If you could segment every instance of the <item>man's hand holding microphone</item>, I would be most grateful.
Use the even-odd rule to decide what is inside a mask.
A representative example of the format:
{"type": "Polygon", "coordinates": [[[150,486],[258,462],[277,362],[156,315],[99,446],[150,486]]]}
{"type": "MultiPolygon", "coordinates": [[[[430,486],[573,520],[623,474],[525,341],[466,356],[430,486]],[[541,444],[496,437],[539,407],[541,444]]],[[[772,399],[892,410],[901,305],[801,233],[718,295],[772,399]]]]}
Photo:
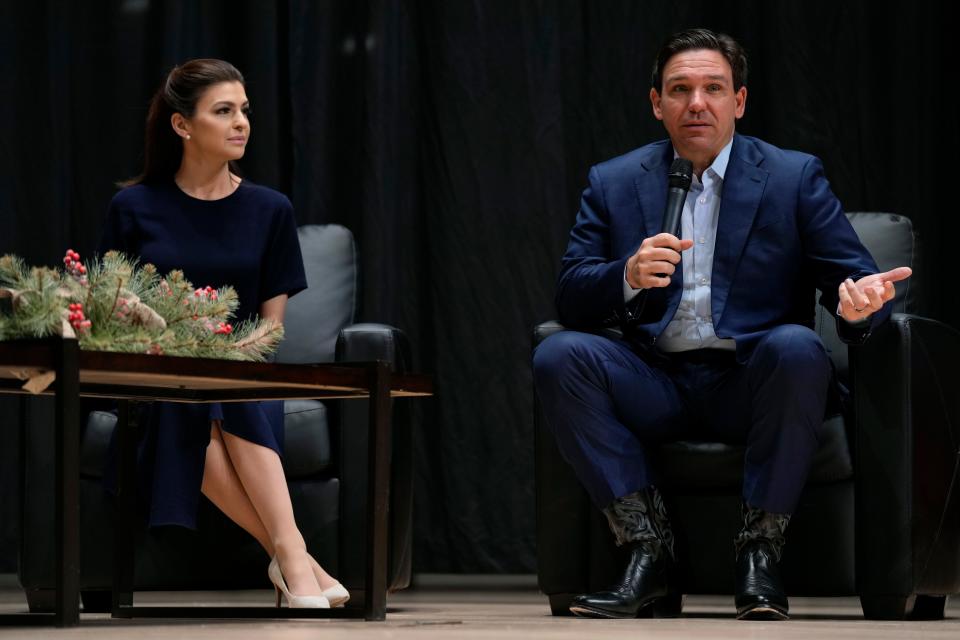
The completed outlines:
{"type": "Polygon", "coordinates": [[[636,253],[628,259],[625,274],[626,281],[634,289],[644,289],[668,286],[681,258],[681,252],[693,246],[693,240],[680,240],[681,217],[686,196],[692,181],[693,166],[691,162],[683,158],[676,158],[671,165],[668,180],[669,186],[661,231],[658,235],[645,238],[636,253]]]}

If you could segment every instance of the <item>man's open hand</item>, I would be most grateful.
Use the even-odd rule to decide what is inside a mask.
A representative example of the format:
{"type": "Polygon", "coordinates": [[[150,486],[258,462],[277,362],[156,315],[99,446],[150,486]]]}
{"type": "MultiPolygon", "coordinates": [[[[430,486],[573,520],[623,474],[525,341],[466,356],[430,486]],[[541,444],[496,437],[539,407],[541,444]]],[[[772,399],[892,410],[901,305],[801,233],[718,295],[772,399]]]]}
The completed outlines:
{"type": "Polygon", "coordinates": [[[907,267],[899,267],[886,272],[863,277],[855,282],[848,278],[839,285],[840,315],[848,322],[855,322],[863,320],[882,308],[885,303],[894,298],[895,294],[894,282],[902,281],[912,275],[912,270],[907,267]]]}

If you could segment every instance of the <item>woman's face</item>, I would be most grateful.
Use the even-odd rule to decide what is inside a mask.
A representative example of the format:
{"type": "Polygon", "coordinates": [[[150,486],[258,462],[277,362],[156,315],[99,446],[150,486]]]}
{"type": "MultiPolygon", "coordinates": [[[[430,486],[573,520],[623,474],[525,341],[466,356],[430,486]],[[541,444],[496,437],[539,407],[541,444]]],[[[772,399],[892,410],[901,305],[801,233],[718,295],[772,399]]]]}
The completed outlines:
{"type": "Polygon", "coordinates": [[[182,128],[190,137],[184,140],[185,147],[211,160],[237,160],[244,155],[245,147],[250,135],[249,103],[242,83],[233,81],[213,84],[199,97],[193,117],[182,119],[182,128]]]}

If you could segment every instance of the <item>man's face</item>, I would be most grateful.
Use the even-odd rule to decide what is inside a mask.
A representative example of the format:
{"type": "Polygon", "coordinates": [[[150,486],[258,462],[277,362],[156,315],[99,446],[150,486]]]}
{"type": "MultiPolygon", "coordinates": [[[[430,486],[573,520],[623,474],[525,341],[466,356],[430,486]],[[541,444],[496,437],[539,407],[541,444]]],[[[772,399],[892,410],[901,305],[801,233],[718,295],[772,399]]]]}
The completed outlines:
{"type": "Polygon", "coordinates": [[[668,59],[662,74],[662,95],[655,89],[651,89],[650,97],[655,117],[662,121],[679,155],[692,161],[698,173],[708,167],[732,137],[736,120],[742,117],[745,108],[746,86],[734,92],[731,67],[722,54],[714,50],[697,49],[680,52],[668,59]]]}

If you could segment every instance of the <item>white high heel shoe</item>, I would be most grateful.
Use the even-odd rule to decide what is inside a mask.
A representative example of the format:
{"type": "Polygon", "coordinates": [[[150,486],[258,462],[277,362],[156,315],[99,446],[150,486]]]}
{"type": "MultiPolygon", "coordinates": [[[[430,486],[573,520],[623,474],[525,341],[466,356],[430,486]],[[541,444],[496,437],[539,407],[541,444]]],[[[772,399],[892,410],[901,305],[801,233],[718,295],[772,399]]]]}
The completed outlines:
{"type": "Polygon", "coordinates": [[[277,609],[281,606],[281,592],[286,599],[289,608],[319,608],[323,609],[330,608],[330,603],[325,595],[313,596],[300,596],[292,594],[287,587],[278,563],[275,556],[271,561],[268,567],[268,576],[275,588],[277,609]]]}
{"type": "Polygon", "coordinates": [[[350,594],[342,584],[338,582],[336,585],[327,589],[323,590],[323,594],[329,602],[329,606],[334,608],[343,606],[350,598],[350,594]]]}
{"type": "MultiPolygon", "coordinates": [[[[343,606],[351,597],[347,589],[338,581],[333,587],[323,590],[323,594],[328,600],[332,608],[343,606]]],[[[321,580],[321,569],[319,564],[311,555],[310,557],[315,577],[319,583],[321,580]]]]}

